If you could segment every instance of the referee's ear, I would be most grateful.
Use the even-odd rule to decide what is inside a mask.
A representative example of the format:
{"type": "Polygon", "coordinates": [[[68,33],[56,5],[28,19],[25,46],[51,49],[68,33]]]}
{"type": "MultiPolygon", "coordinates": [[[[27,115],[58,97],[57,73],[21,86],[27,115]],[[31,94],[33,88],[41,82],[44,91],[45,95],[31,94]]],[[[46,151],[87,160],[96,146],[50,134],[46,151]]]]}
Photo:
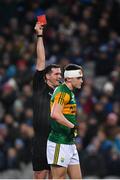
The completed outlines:
{"type": "Polygon", "coordinates": [[[49,76],[48,72],[45,76],[46,80],[50,79],[49,78],[49,76]]]}
{"type": "Polygon", "coordinates": [[[48,73],[46,73],[44,77],[45,81],[49,80],[50,78],[50,74],[48,73]]]}

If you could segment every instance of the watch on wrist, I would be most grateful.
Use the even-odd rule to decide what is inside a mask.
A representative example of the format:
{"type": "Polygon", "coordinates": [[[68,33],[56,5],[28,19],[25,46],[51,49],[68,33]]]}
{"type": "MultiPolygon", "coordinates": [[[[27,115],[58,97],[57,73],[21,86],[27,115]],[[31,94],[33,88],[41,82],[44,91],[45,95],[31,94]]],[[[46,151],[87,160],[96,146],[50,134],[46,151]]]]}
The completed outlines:
{"type": "Polygon", "coordinates": [[[43,35],[42,34],[38,34],[37,37],[43,37],[43,35]]]}

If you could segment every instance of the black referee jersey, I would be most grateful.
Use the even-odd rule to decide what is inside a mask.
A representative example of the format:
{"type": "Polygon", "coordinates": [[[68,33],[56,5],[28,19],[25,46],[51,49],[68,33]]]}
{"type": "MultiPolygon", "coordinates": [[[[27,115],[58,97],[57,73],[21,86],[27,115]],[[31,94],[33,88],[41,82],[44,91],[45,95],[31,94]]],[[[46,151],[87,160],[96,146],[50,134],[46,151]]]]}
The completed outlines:
{"type": "Polygon", "coordinates": [[[36,139],[37,137],[42,140],[40,141],[47,139],[48,135],[50,131],[50,119],[49,121],[50,113],[50,99],[53,92],[53,89],[51,88],[45,83],[44,78],[44,71],[45,70],[41,71],[36,70],[36,71],[33,78],[33,125],[35,136],[36,139]]]}

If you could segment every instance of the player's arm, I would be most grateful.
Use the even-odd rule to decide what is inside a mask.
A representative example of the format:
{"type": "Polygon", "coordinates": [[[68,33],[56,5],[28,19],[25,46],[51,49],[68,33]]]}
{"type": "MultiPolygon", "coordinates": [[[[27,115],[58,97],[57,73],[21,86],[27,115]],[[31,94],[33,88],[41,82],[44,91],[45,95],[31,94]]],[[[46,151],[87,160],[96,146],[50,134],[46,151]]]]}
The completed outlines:
{"type": "MultiPolygon", "coordinates": [[[[41,37],[37,37],[37,56],[36,69],[40,71],[45,69],[45,51],[43,42],[43,38],[41,37]]],[[[36,23],[34,30],[35,28],[37,35],[38,36],[42,36],[43,34],[43,27],[39,24],[41,23],[36,23]]]]}
{"type": "Polygon", "coordinates": [[[73,124],[66,119],[62,112],[63,110],[63,106],[59,104],[56,102],[53,104],[53,106],[51,110],[51,117],[59,123],[63,125],[68,127],[69,128],[74,128],[74,124],[73,124]]]}

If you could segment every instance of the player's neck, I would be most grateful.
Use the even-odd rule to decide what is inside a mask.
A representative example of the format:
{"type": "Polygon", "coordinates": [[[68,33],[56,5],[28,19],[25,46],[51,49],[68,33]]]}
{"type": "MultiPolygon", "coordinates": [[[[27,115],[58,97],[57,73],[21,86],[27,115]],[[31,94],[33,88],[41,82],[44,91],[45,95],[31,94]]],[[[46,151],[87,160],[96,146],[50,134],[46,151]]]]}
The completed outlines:
{"type": "Polygon", "coordinates": [[[67,82],[65,82],[65,85],[72,91],[73,91],[73,87],[72,87],[71,83],[67,82]]]}

